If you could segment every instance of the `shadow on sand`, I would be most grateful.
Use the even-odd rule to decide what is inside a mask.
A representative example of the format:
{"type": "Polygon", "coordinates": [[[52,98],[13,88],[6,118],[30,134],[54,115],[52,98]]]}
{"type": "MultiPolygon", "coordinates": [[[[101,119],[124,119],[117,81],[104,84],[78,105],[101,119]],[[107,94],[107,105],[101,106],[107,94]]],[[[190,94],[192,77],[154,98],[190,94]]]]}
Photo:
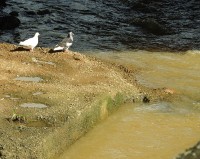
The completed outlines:
{"type": "Polygon", "coordinates": [[[13,52],[26,51],[30,51],[30,49],[21,47],[19,47],[17,48],[9,51],[13,52]]]}
{"type": "Polygon", "coordinates": [[[51,49],[47,52],[53,54],[54,53],[65,52],[63,50],[53,51],[55,50],[51,49]]]}

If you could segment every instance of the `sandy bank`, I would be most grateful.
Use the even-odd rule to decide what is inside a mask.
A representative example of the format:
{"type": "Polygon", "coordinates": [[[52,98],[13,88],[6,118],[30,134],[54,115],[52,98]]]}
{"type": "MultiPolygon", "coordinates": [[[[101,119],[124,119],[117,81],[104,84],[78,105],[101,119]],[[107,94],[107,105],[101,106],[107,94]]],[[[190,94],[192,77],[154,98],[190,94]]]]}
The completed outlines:
{"type": "Polygon", "coordinates": [[[28,159],[32,158],[45,159],[51,158],[62,151],[65,147],[70,145],[83,135],[99,121],[104,119],[123,102],[142,101],[149,102],[143,97],[147,96],[150,101],[157,100],[161,100],[167,96],[167,93],[162,90],[152,90],[139,86],[134,79],[134,72],[138,70],[129,67],[103,61],[74,52],[52,54],[48,53],[49,49],[45,48],[37,48],[33,53],[14,45],[6,44],[0,44],[0,70],[1,71],[0,82],[0,158],[13,159],[13,158],[28,159]]]}

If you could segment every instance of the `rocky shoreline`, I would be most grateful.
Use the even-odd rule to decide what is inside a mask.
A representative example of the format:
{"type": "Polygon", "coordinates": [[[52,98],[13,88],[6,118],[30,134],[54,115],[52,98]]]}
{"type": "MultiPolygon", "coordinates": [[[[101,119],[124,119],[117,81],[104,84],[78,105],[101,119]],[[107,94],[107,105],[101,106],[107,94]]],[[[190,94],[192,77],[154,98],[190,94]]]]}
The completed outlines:
{"type": "Polygon", "coordinates": [[[162,89],[152,90],[138,85],[134,78],[134,73],[137,69],[100,60],[74,52],[50,54],[48,48],[38,48],[32,53],[24,49],[14,45],[4,43],[0,44],[1,80],[0,98],[1,102],[0,107],[0,122],[1,126],[0,131],[1,136],[0,141],[0,159],[11,159],[15,158],[26,159],[34,158],[43,159],[49,159],[63,151],[63,149],[75,142],[79,138],[93,127],[97,123],[105,118],[119,107],[123,102],[152,102],[156,100],[168,100],[173,96],[162,89]]]}
{"type": "Polygon", "coordinates": [[[200,142],[197,143],[197,144],[192,147],[185,150],[186,151],[182,153],[177,156],[176,159],[199,159],[200,157],[200,142]]]}

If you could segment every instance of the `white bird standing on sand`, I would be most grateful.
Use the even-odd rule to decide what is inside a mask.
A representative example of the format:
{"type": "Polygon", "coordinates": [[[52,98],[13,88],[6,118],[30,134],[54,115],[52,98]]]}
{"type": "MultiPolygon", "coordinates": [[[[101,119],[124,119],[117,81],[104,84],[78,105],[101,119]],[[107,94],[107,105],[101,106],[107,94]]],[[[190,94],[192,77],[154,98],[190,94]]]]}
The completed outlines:
{"type": "Polygon", "coordinates": [[[66,38],[61,41],[61,42],[57,44],[53,50],[55,51],[59,51],[64,50],[62,51],[67,51],[72,44],[73,42],[73,35],[75,35],[71,32],[69,32],[66,38]]]}
{"type": "Polygon", "coordinates": [[[24,41],[19,43],[19,45],[20,45],[30,48],[30,51],[34,51],[32,50],[37,46],[38,42],[38,36],[40,35],[37,31],[34,36],[34,37],[28,39],[24,41]]]}

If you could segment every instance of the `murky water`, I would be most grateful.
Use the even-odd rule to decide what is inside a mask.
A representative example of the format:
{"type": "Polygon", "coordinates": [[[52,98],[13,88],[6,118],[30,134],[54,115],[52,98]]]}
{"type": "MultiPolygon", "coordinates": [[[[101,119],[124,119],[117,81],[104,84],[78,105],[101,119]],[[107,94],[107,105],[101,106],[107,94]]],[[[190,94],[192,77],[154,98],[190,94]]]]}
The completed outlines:
{"type": "Polygon", "coordinates": [[[123,106],[120,110],[112,115],[105,121],[98,125],[91,131],[69,148],[65,153],[61,155],[59,159],[103,159],[162,159],[168,159],[172,158],[189,147],[194,145],[200,138],[200,71],[200,52],[188,52],[184,54],[160,53],[154,53],[143,51],[138,51],[134,52],[130,52],[117,54],[109,53],[96,55],[99,57],[110,59],[119,62],[128,64],[141,69],[137,76],[138,81],[142,84],[154,88],[163,87],[167,87],[175,90],[179,97],[175,102],[165,102],[145,104],[132,104],[123,106]]]}
{"type": "Polygon", "coordinates": [[[130,106],[125,106],[112,116],[110,117],[104,122],[97,126],[90,132],[76,143],[67,151],[62,155],[59,159],[104,159],[159,159],[171,159],[178,154],[177,153],[181,152],[189,146],[191,146],[197,142],[200,138],[199,134],[200,132],[200,118],[199,114],[185,114],[163,113],[158,111],[150,112],[144,109],[139,111],[135,109],[141,106],[133,105],[128,105],[130,106]]]}
{"type": "Polygon", "coordinates": [[[111,60],[120,63],[124,63],[129,65],[140,69],[140,72],[136,76],[140,84],[153,88],[161,88],[165,87],[167,88],[174,89],[180,96],[179,102],[183,102],[182,105],[187,105],[199,107],[200,105],[200,71],[200,51],[177,52],[175,53],[156,52],[140,51],[134,51],[136,52],[112,53],[107,54],[103,53],[96,54],[97,56],[102,58],[111,60]]]}

